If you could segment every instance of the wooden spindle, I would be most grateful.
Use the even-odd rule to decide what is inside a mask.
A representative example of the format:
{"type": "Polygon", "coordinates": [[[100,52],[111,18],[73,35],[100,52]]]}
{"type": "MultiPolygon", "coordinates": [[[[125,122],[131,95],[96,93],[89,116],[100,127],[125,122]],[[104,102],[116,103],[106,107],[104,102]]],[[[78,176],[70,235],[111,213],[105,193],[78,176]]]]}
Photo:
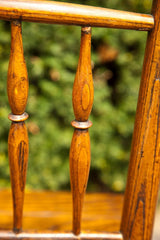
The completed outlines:
{"type": "Polygon", "coordinates": [[[91,63],[91,27],[82,27],[81,36],[81,43],[79,60],[75,79],[73,89],[73,107],[76,120],[72,121],[72,125],[75,129],[72,140],[70,152],[70,176],[71,186],[73,201],[73,233],[76,235],[80,234],[81,219],[83,203],[86,188],[88,180],[90,165],[90,139],[88,129],[92,124],[88,119],[92,108],[94,91],[93,85],[91,63]]]}
{"type": "Polygon", "coordinates": [[[21,27],[21,21],[12,21],[11,24],[11,50],[9,64],[8,72],[7,89],[9,102],[12,112],[8,117],[12,122],[9,134],[8,143],[8,149],[10,168],[10,174],[12,190],[13,202],[13,222],[14,220],[13,227],[14,232],[20,232],[22,227],[23,202],[24,198],[24,191],[26,179],[26,174],[28,158],[28,149],[29,151],[28,142],[28,136],[26,127],[24,121],[28,118],[28,114],[24,112],[27,103],[28,93],[28,79],[26,66],[24,58],[23,49],[21,27]]]}

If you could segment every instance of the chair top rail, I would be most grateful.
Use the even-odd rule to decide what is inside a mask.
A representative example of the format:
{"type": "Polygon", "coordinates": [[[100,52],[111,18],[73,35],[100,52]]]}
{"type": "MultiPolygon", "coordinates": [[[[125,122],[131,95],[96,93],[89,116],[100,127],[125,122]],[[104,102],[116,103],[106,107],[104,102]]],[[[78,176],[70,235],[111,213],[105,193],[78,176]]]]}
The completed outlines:
{"type": "Polygon", "coordinates": [[[51,1],[27,0],[0,0],[0,19],[11,21],[17,19],[24,21],[33,22],[56,24],[77,25],[82,26],[103,27],[123,29],[128,29],[146,31],[151,30],[154,26],[154,19],[152,15],[136,13],[124,11],[110,9],[76,4],[66,3],[51,1]]]}

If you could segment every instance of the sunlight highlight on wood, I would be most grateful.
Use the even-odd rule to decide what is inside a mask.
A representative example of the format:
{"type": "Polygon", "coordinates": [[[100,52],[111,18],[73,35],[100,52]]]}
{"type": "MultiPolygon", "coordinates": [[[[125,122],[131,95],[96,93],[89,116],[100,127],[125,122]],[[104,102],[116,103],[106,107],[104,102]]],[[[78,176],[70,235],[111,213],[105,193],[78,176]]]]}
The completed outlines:
{"type": "Polygon", "coordinates": [[[37,22],[46,23],[66,24],[83,26],[102,27],[116,28],[127,29],[132,29],[146,31],[151,30],[154,26],[154,18],[150,15],[131,12],[115,10],[97,7],[75,4],[52,1],[48,1],[28,0],[27,1],[21,0],[0,0],[0,19],[8,20],[19,19],[23,21],[37,22]]]}

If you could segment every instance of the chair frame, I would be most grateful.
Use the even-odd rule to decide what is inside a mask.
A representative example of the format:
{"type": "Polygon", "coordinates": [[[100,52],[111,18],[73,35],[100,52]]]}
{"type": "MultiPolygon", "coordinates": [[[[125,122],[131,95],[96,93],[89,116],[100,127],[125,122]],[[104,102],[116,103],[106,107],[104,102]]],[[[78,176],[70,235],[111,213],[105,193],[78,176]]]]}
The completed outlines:
{"type": "MultiPolygon", "coordinates": [[[[10,162],[12,186],[14,206],[14,228],[13,232],[0,232],[0,239],[26,239],[30,240],[37,239],[68,239],[102,239],[147,240],[151,239],[160,177],[160,123],[159,119],[160,115],[160,15],[160,0],[153,0],[153,3],[151,15],[99,8],[66,3],[53,2],[30,0],[0,0],[0,19],[12,22],[12,36],[11,53],[8,78],[8,95],[12,113],[8,116],[12,123],[9,138],[9,154],[10,162]],[[77,112],[78,98],[73,89],[73,103],[76,121],[71,122],[76,130],[73,137],[70,156],[71,168],[71,180],[74,210],[73,233],[45,234],[28,233],[20,232],[22,220],[24,189],[26,174],[26,169],[23,168],[23,163],[27,164],[28,152],[28,142],[26,128],[24,122],[28,116],[24,111],[26,105],[28,92],[27,73],[25,63],[22,67],[22,71],[25,77],[24,82],[25,92],[19,92],[22,101],[15,106],[17,100],[14,97],[12,91],[12,85],[14,85],[13,69],[20,59],[24,62],[22,41],[21,36],[21,21],[37,22],[55,24],[69,24],[82,26],[81,50],[80,53],[79,68],[87,74],[89,70],[84,70],[81,60],[86,61],[86,56],[88,53],[91,36],[90,31],[90,27],[104,27],[148,31],[148,35],[141,81],[134,129],[129,167],[120,232],[116,234],[109,233],[99,234],[80,234],[80,227],[83,197],[85,193],[85,189],[81,191],[76,189],[75,181],[79,181],[80,176],[75,177],[75,171],[81,171],[73,164],[74,160],[78,155],[77,142],[80,138],[89,147],[88,129],[91,125],[88,119],[92,106],[93,101],[88,99],[92,99],[92,94],[88,96],[87,90],[82,87],[85,93],[84,101],[90,101],[87,107],[89,109],[87,115],[83,114],[83,111],[77,112]],[[17,166],[13,156],[15,149],[20,148],[20,158],[26,161],[17,166]],[[16,139],[17,135],[13,140],[13,132],[14,134],[18,126],[20,130],[17,134],[21,133],[20,137],[23,144],[19,145],[16,139]],[[22,184],[15,190],[15,184],[17,181],[16,174],[20,175],[22,184]],[[18,53],[18,59],[13,54],[15,49],[18,53]],[[17,34],[20,37],[16,40],[17,34]]],[[[87,83],[90,90],[92,87],[92,79],[89,79],[89,73],[87,83]]],[[[85,180],[81,178],[84,185],[79,188],[80,189],[87,185],[87,176],[85,180]]],[[[81,79],[81,75],[76,75],[74,89],[76,89],[76,78],[81,79]]],[[[87,175],[89,171],[88,165],[85,170],[87,175]]],[[[85,159],[89,160],[89,153],[85,159]]],[[[88,69],[90,67],[88,62],[88,69]]]]}

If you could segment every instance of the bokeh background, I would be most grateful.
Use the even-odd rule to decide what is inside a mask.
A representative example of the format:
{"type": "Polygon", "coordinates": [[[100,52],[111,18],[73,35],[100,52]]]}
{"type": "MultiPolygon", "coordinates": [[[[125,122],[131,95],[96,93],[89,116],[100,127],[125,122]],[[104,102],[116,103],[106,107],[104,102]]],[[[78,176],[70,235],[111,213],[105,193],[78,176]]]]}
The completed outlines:
{"type": "MultiPolygon", "coordinates": [[[[30,85],[28,102],[26,110],[29,113],[30,117],[26,122],[28,128],[30,143],[30,150],[27,179],[27,188],[57,190],[66,190],[70,188],[69,179],[69,151],[73,130],[70,123],[74,118],[72,106],[72,88],[79,56],[80,38],[81,31],[80,27],[70,26],[52,25],[23,22],[23,39],[24,51],[28,72],[30,85]]],[[[147,33],[143,32],[124,30],[97,28],[92,28],[92,63],[95,92],[94,103],[90,119],[94,123],[90,130],[92,158],[90,176],[88,186],[88,191],[108,191],[123,192],[125,187],[133,127],[137,101],[142,66],[147,33]]],[[[10,127],[10,122],[8,116],[10,109],[7,98],[6,82],[7,78],[7,72],[10,50],[10,22],[0,21],[0,131],[0,188],[10,187],[7,145],[8,132],[10,127]]],[[[150,13],[151,5],[151,0],[113,0],[79,0],[75,1],[64,1],[75,3],[146,13],[150,13]]]]}

